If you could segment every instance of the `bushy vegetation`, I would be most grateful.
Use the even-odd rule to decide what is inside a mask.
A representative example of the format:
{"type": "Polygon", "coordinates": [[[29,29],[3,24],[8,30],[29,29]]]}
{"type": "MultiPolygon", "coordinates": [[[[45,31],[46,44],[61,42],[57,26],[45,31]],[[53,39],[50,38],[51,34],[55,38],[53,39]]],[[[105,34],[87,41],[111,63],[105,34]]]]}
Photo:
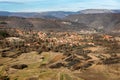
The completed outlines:
{"type": "Polygon", "coordinates": [[[10,36],[8,32],[4,30],[0,30],[0,39],[6,38],[6,37],[10,36]]]}
{"type": "MultiPolygon", "coordinates": [[[[42,57],[38,67],[41,68],[59,69],[64,67],[72,71],[79,70],[85,70],[92,66],[93,66],[93,64],[101,63],[104,64],[114,64],[119,63],[119,58],[115,57],[113,58],[108,58],[102,55],[104,53],[102,53],[103,51],[98,52],[90,49],[88,48],[95,48],[96,46],[100,46],[100,48],[105,48],[105,50],[104,52],[109,54],[111,56],[117,53],[119,53],[119,45],[117,41],[113,39],[108,40],[103,38],[104,35],[97,35],[99,34],[91,35],[80,35],[73,33],[42,33],[41,31],[39,36],[37,33],[38,32],[27,31],[13,30],[9,30],[9,32],[6,30],[1,30],[0,33],[1,38],[0,43],[0,48],[4,48],[2,49],[0,54],[2,58],[14,58],[14,59],[18,57],[18,59],[20,55],[22,56],[25,54],[30,52],[35,51],[37,55],[42,57]],[[46,52],[60,53],[62,54],[62,58],[61,59],[60,55],[57,57],[54,56],[52,58],[51,55],[47,55],[43,56],[42,54],[46,52]],[[96,62],[92,57],[92,56],[96,58],[96,62]],[[99,58],[100,62],[98,61],[97,63],[97,58],[99,58]],[[18,33],[17,32],[17,31],[21,33],[20,34],[18,33]],[[92,52],[92,55],[88,55],[91,54],[92,52]],[[15,32],[16,34],[13,33],[15,32]],[[68,38],[65,37],[67,36],[68,38]],[[22,53],[23,55],[21,55],[22,53]],[[94,38],[91,38],[92,37],[94,38]],[[102,57],[104,58],[101,58],[102,57]]],[[[10,67],[14,69],[21,70],[19,69],[26,70],[23,68],[29,68],[29,65],[23,64],[14,64],[14,65],[10,67]]],[[[59,80],[72,80],[72,76],[71,78],[68,74],[60,74],[59,78],[61,79],[59,80]]],[[[1,77],[4,78],[6,78],[6,80],[9,80],[9,78],[5,76],[1,77]]],[[[29,78],[32,79],[33,77],[29,78]]]]}
{"type": "Polygon", "coordinates": [[[1,76],[0,74],[0,80],[9,80],[11,79],[7,76],[1,76]]]}
{"type": "Polygon", "coordinates": [[[1,21],[0,20],[0,24],[7,24],[7,22],[1,21]]]}

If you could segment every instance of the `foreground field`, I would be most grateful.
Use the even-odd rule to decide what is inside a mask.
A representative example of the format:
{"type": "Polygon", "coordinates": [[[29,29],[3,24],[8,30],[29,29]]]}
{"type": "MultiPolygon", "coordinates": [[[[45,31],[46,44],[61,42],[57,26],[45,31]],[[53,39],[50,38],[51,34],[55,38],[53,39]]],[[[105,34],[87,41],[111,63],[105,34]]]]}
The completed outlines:
{"type": "Polygon", "coordinates": [[[5,30],[2,30],[0,34],[0,80],[120,80],[120,47],[119,49],[120,43],[120,36],[111,34],[100,34],[96,33],[92,34],[83,34],[76,32],[45,32],[29,31],[27,32],[22,30],[14,29],[10,29],[9,31],[5,30]]]}

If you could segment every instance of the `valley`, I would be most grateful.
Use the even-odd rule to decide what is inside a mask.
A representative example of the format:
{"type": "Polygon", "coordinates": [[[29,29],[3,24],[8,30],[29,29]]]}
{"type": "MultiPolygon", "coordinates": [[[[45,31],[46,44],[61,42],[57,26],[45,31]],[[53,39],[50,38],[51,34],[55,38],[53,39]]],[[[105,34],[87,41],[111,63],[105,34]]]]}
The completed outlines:
{"type": "Polygon", "coordinates": [[[15,13],[17,14],[2,12],[1,14],[5,13],[4,14],[4,16],[0,16],[0,80],[120,80],[120,15],[119,10],[111,10],[113,11],[107,10],[91,10],[87,9],[89,10],[84,10],[76,12],[65,12],[59,11],[53,12],[33,13],[15,13]]]}
{"type": "Polygon", "coordinates": [[[94,80],[92,79],[99,80],[119,80],[120,68],[119,69],[120,63],[120,47],[119,49],[120,43],[120,35],[102,34],[98,33],[84,34],[76,32],[55,32],[27,31],[20,29],[9,29],[7,32],[7,29],[3,29],[2,31],[1,29],[0,40],[0,77],[1,75],[0,79],[3,80],[32,80],[94,80]]]}

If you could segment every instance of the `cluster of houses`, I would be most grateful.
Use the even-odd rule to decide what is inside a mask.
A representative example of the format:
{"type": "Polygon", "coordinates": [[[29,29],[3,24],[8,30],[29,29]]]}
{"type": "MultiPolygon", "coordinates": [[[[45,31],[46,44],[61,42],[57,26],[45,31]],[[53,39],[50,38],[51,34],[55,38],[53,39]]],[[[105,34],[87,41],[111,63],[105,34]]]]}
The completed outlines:
{"type": "MultiPolygon", "coordinates": [[[[44,41],[46,41],[47,40],[49,44],[53,45],[57,45],[68,44],[72,46],[73,45],[77,45],[75,46],[80,45],[86,44],[87,43],[83,40],[87,39],[92,41],[93,37],[89,35],[81,35],[77,33],[73,32],[62,32],[54,33],[52,32],[48,34],[47,33],[39,32],[38,33],[38,37],[44,41]]],[[[95,44],[90,42],[87,44],[91,44],[93,45],[95,44]]]]}
{"type": "MultiPolygon", "coordinates": [[[[90,34],[81,34],[74,32],[43,32],[37,31],[39,32],[35,31],[30,31],[26,32],[19,29],[14,30],[18,33],[17,34],[24,36],[29,35],[29,36],[33,36],[39,39],[40,39],[45,42],[45,41],[49,43],[47,44],[54,45],[52,46],[56,45],[69,44],[70,46],[77,45],[82,45],[86,44],[91,45],[95,45],[93,41],[94,37],[94,35],[90,34]]],[[[108,40],[108,41],[112,40],[116,40],[114,39],[119,40],[120,40],[118,37],[116,38],[112,36],[103,34],[102,36],[101,34],[101,38],[104,40],[108,40]]],[[[36,45],[40,45],[38,44],[36,43],[36,45]]]]}

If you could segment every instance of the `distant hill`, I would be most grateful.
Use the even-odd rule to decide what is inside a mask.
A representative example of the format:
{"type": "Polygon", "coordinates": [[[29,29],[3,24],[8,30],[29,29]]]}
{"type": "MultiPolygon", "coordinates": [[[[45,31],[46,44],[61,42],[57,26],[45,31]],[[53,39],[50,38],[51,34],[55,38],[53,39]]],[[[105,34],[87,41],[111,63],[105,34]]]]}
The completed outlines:
{"type": "Polygon", "coordinates": [[[1,11],[0,13],[1,17],[0,18],[0,22],[4,23],[4,22],[8,24],[0,24],[2,26],[4,26],[16,28],[20,28],[31,29],[40,30],[51,31],[49,30],[58,31],[79,31],[83,29],[86,30],[92,30],[108,32],[115,31],[120,32],[120,10],[116,10],[98,9],[86,9],[88,10],[84,10],[76,12],[71,12],[57,11],[45,12],[37,13],[33,12],[33,13],[20,12],[14,13],[16,12],[9,12],[1,11]]]}
{"type": "Polygon", "coordinates": [[[29,18],[15,17],[6,17],[2,16],[1,18],[0,16],[0,20],[2,23],[0,23],[0,26],[4,26],[10,28],[19,28],[28,30],[30,29],[42,31],[79,31],[83,29],[88,29],[88,25],[87,27],[86,25],[82,23],[78,23],[65,20],[59,20],[49,19],[35,18],[29,18]],[[3,23],[7,23],[5,24],[1,24],[3,23]]]}
{"type": "Polygon", "coordinates": [[[12,14],[10,12],[4,11],[0,11],[0,16],[10,16],[12,14]]]}
{"type": "Polygon", "coordinates": [[[52,19],[58,19],[56,18],[62,19],[66,17],[66,16],[80,14],[88,14],[103,13],[120,13],[120,10],[115,10],[101,9],[85,9],[87,10],[76,11],[78,12],[66,11],[55,11],[41,12],[14,12],[0,11],[0,16],[14,16],[18,17],[33,18],[37,18],[52,19]]]}
{"type": "Polygon", "coordinates": [[[120,10],[113,10],[113,13],[120,13],[120,10]]]}
{"type": "Polygon", "coordinates": [[[80,14],[67,16],[66,19],[74,22],[83,23],[90,27],[98,29],[101,29],[107,31],[116,30],[120,31],[120,13],[102,13],[100,14],[80,14]]]}
{"type": "Polygon", "coordinates": [[[80,13],[83,14],[89,14],[102,13],[116,13],[114,11],[106,9],[87,9],[85,10],[81,10],[80,13]]]}
{"type": "Polygon", "coordinates": [[[120,12],[119,8],[118,10],[114,10],[104,9],[84,9],[86,10],[77,11],[81,14],[95,14],[108,13],[120,13],[120,12]]]}
{"type": "Polygon", "coordinates": [[[52,19],[60,18],[60,19],[65,17],[69,15],[76,14],[78,13],[76,12],[70,12],[60,11],[56,11],[42,12],[41,13],[35,12],[12,12],[0,11],[0,16],[14,16],[19,17],[32,18],[43,18],[47,19],[45,18],[49,19],[53,18],[52,19]]]}

